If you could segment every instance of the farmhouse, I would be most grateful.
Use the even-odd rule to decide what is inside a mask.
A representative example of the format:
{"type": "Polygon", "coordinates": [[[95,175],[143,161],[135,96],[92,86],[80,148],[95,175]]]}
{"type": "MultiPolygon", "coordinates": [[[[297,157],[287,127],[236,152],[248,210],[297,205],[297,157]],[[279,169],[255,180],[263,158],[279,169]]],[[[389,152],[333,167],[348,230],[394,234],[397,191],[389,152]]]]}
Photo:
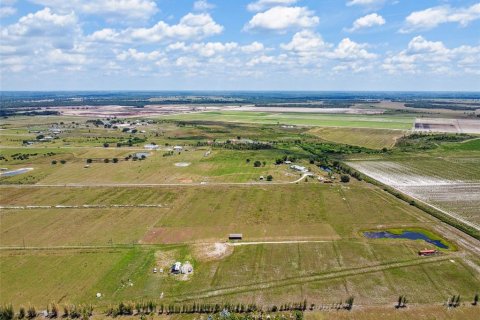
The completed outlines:
{"type": "Polygon", "coordinates": [[[144,144],[144,149],[151,150],[158,150],[159,148],[159,146],[154,144],[146,144],[145,146],[144,144]]]}
{"type": "Polygon", "coordinates": [[[302,172],[306,172],[309,170],[306,167],[297,165],[291,165],[290,168],[296,171],[302,172]]]}
{"type": "Polygon", "coordinates": [[[229,240],[242,240],[243,236],[243,234],[239,233],[234,233],[229,235],[229,240]]]}

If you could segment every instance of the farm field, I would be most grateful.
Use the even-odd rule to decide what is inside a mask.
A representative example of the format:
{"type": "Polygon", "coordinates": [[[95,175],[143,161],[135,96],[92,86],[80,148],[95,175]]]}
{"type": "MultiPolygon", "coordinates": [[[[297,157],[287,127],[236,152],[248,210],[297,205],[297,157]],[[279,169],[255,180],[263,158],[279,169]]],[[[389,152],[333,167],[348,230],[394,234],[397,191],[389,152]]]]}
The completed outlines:
{"type": "Polygon", "coordinates": [[[337,128],[319,127],[310,130],[307,132],[325,140],[339,143],[359,146],[373,149],[392,148],[394,145],[397,139],[405,135],[407,131],[395,130],[374,129],[356,128],[337,128]]]}
{"type": "Polygon", "coordinates": [[[103,307],[119,301],[143,299],[158,299],[162,292],[164,301],[182,302],[203,300],[218,303],[229,301],[265,304],[282,303],[305,298],[317,304],[331,304],[353,293],[357,296],[358,304],[381,305],[391,303],[403,292],[408,293],[411,300],[417,303],[441,302],[447,297],[455,293],[470,296],[480,280],[472,275],[470,267],[454,256],[422,259],[414,254],[423,244],[412,242],[402,243],[393,248],[389,242],[371,243],[344,241],[338,242],[294,244],[264,244],[235,247],[220,257],[208,258],[205,254],[211,247],[206,246],[186,246],[88,250],[72,249],[22,252],[23,251],[0,252],[3,299],[21,305],[27,296],[32,304],[41,305],[54,301],[61,303],[93,303],[103,307]],[[194,265],[194,272],[186,279],[167,273],[152,273],[152,267],[168,269],[175,260],[189,261],[194,265]],[[96,292],[102,293],[103,297],[100,301],[95,296],[96,292]],[[354,256],[350,255],[352,250],[358,253],[354,256]],[[437,290],[429,290],[432,285],[437,290]],[[31,287],[33,280],[37,285],[31,287]],[[74,290],[77,286],[83,290],[74,290]]]}
{"type": "Polygon", "coordinates": [[[333,240],[341,238],[358,237],[359,230],[372,228],[378,225],[395,226],[402,224],[418,225],[419,221],[415,216],[418,210],[395,200],[392,196],[361,183],[347,187],[322,185],[314,182],[304,182],[298,185],[258,186],[221,186],[150,188],[67,188],[59,187],[2,189],[0,205],[4,207],[0,215],[2,221],[0,239],[3,246],[42,246],[81,245],[109,245],[111,240],[116,244],[147,243],[179,243],[205,241],[224,241],[227,233],[242,232],[248,241],[283,240],[333,240]],[[37,206],[61,206],[54,208],[22,208],[33,204],[37,206]],[[99,204],[110,207],[84,208],[80,206],[99,204]],[[115,208],[111,205],[131,205],[131,208],[115,208]],[[140,207],[143,205],[161,205],[164,207],[140,207]],[[65,228],[73,228],[73,232],[63,233],[65,228]],[[65,208],[65,206],[77,206],[77,208],[65,208]],[[398,217],[398,210],[403,214],[398,217]],[[346,214],[353,210],[354,214],[346,214]]]}
{"type": "Polygon", "coordinates": [[[189,121],[215,121],[245,123],[272,124],[278,123],[288,125],[311,126],[341,127],[364,128],[401,129],[411,129],[415,117],[397,115],[393,116],[383,115],[347,115],[329,114],[285,113],[243,111],[219,111],[217,112],[203,112],[169,116],[166,118],[171,119],[189,121]]]}
{"type": "Polygon", "coordinates": [[[479,229],[480,223],[480,158],[456,158],[431,158],[427,159],[415,158],[393,161],[353,161],[347,162],[351,167],[385,184],[393,187],[412,197],[417,198],[441,209],[454,216],[461,221],[479,229]]]}
{"type": "MultiPolygon", "coordinates": [[[[27,167],[35,168],[30,173],[9,177],[0,177],[0,183],[76,184],[89,183],[93,184],[138,183],[189,183],[212,182],[253,182],[258,181],[260,176],[272,175],[274,181],[293,181],[299,178],[298,174],[284,165],[279,167],[273,163],[276,158],[283,156],[281,152],[272,150],[250,151],[217,150],[212,151],[206,147],[187,147],[181,152],[173,152],[167,156],[162,156],[169,150],[148,151],[117,148],[106,148],[48,149],[56,154],[48,157],[41,156],[48,151],[43,149],[30,149],[29,153],[37,153],[41,155],[24,162],[7,166],[12,170],[27,167]],[[124,161],[125,156],[146,152],[147,158],[141,161],[124,161]],[[259,167],[254,167],[254,161],[260,161],[266,164],[259,167]],[[85,169],[86,159],[92,159],[92,163],[85,169]],[[51,164],[52,159],[58,161],[56,165],[51,164]],[[113,158],[119,159],[117,163],[113,163],[113,158]],[[109,163],[104,163],[104,159],[109,159],[109,163]],[[65,160],[66,164],[61,164],[60,160],[65,160]]],[[[2,153],[6,155],[18,153],[21,149],[7,149],[2,153]]]]}
{"type": "Polygon", "coordinates": [[[137,134],[99,124],[93,119],[77,118],[68,123],[65,117],[48,117],[8,119],[0,131],[2,173],[21,168],[34,168],[26,173],[0,178],[0,304],[13,303],[16,307],[30,303],[42,308],[48,303],[94,304],[100,310],[123,301],[144,301],[150,299],[159,303],[254,303],[267,306],[304,301],[329,306],[354,295],[358,308],[391,306],[404,293],[416,308],[440,304],[456,293],[469,300],[480,286],[480,258],[471,239],[378,187],[350,176],[350,182],[340,182],[342,173],[335,163],[349,159],[349,163],[362,164],[378,163],[377,171],[392,181],[402,173],[398,188],[405,185],[435,204],[469,219],[476,219],[479,169],[476,140],[454,143],[438,143],[438,147],[412,158],[412,152],[399,152],[395,143],[412,125],[413,117],[392,115],[375,116],[241,113],[221,111],[162,117],[149,122],[133,118],[134,126],[118,118],[118,125],[138,128],[137,134]],[[433,244],[420,240],[365,238],[364,231],[398,229],[422,229],[454,245],[433,256],[421,257],[418,250],[436,248],[433,244]],[[190,275],[172,275],[169,270],[175,261],[190,262],[195,270],[190,275]],[[60,131],[53,140],[41,142],[35,137],[58,127],[60,131]],[[293,170],[291,164],[308,167],[312,176],[293,170]],[[230,233],[242,233],[241,242],[227,241],[230,233]],[[147,152],[145,159],[124,159],[139,152],[147,152]],[[156,143],[158,151],[145,151],[146,143],[156,143]],[[435,194],[420,190],[426,184],[435,194]],[[464,196],[453,199],[454,192],[445,186],[464,196]],[[259,180],[271,174],[273,181],[259,180]],[[173,146],[182,146],[181,151],[173,151],[173,146]],[[191,118],[197,116],[207,118],[202,121],[191,118]],[[153,273],[153,267],[165,271],[153,273]],[[23,140],[33,140],[27,147],[23,140]]]}

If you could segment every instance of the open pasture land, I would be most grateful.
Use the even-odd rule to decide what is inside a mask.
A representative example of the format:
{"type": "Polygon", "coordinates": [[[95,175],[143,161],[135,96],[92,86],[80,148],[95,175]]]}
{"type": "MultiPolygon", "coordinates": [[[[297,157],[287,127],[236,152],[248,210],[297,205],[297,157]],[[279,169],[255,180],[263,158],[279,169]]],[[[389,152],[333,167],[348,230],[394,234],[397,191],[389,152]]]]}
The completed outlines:
{"type": "Polygon", "coordinates": [[[468,158],[435,158],[410,158],[394,161],[353,161],[347,162],[350,166],[384,184],[391,186],[412,197],[428,203],[444,211],[468,225],[472,226],[478,230],[480,225],[480,157],[468,158]]]}
{"type": "Polygon", "coordinates": [[[423,132],[434,132],[457,133],[463,133],[480,134],[480,120],[464,119],[447,119],[437,118],[433,119],[423,118],[415,118],[414,131],[423,132]]]}
{"type": "Polygon", "coordinates": [[[344,127],[363,128],[401,129],[406,130],[411,129],[414,119],[413,117],[401,115],[347,115],[335,114],[295,113],[256,112],[252,111],[219,111],[217,112],[207,112],[187,114],[182,115],[166,116],[165,119],[172,119],[190,121],[208,121],[231,122],[246,123],[269,124],[277,124],[307,126],[344,127]]]}
{"type": "Polygon", "coordinates": [[[373,149],[392,148],[394,145],[397,139],[405,135],[407,131],[397,130],[374,129],[358,128],[343,128],[321,127],[308,130],[308,133],[325,140],[343,144],[346,144],[364,147],[373,149]]]}
{"type": "MultiPolygon", "coordinates": [[[[24,161],[0,161],[2,166],[8,166],[9,171],[26,167],[35,168],[30,172],[16,176],[0,177],[0,184],[94,184],[177,183],[226,182],[258,182],[260,177],[272,175],[274,182],[285,182],[297,180],[301,176],[286,165],[275,165],[275,159],[283,157],[284,152],[276,150],[228,150],[220,149],[212,150],[208,147],[186,147],[180,152],[173,152],[171,147],[163,147],[162,150],[153,151],[135,150],[124,148],[67,148],[31,149],[4,149],[1,154],[8,156],[19,153],[37,154],[24,161]],[[129,155],[134,155],[140,152],[147,152],[146,160],[133,161],[124,159],[129,155]],[[263,165],[254,168],[254,161],[260,161],[263,165]],[[91,159],[92,163],[86,167],[87,159],[91,159]],[[44,156],[51,151],[54,155],[44,156]],[[52,160],[57,160],[57,164],[53,165],[52,160]],[[118,163],[113,162],[114,158],[118,159],[118,163]],[[105,158],[110,162],[105,164],[105,158]],[[62,159],[67,162],[62,164],[62,159]]],[[[311,170],[318,170],[314,165],[311,170]]]]}
{"type": "Polygon", "coordinates": [[[40,307],[55,301],[61,305],[65,303],[92,303],[101,308],[120,301],[138,301],[151,299],[162,303],[203,301],[213,303],[235,302],[256,303],[264,306],[307,300],[318,305],[335,303],[351,295],[355,296],[356,304],[380,305],[393,304],[400,294],[407,294],[411,303],[441,303],[448,297],[454,294],[471,297],[480,284],[478,274],[454,254],[439,257],[421,258],[416,253],[424,244],[413,242],[401,242],[394,246],[388,242],[367,242],[337,241],[324,243],[264,244],[233,247],[223,255],[212,259],[206,258],[205,253],[213,249],[213,245],[198,245],[156,246],[131,248],[9,251],[0,251],[0,270],[2,281],[2,291],[1,302],[11,302],[17,306],[29,302],[40,307]],[[167,270],[176,261],[190,261],[195,271],[187,277],[170,274],[167,270]],[[152,273],[153,267],[165,269],[163,273],[152,273]],[[103,293],[101,299],[94,298],[97,292],[103,293]]]}
{"type": "Polygon", "coordinates": [[[26,246],[99,245],[119,244],[144,243],[148,244],[225,241],[228,233],[243,233],[246,241],[285,240],[333,240],[343,238],[358,238],[360,230],[375,228],[380,225],[392,227],[421,225],[421,221],[417,217],[419,210],[399,201],[386,193],[362,183],[348,186],[332,186],[311,182],[302,182],[298,184],[262,186],[226,186],[131,188],[73,188],[57,187],[35,188],[2,188],[0,205],[4,207],[1,211],[0,238],[3,246],[22,246],[26,246]],[[32,205],[41,206],[52,206],[52,208],[25,208],[32,205]],[[129,208],[116,208],[112,205],[129,205],[129,208]],[[144,207],[144,205],[160,205],[163,207],[144,207]],[[106,207],[92,207],[99,204],[106,207]],[[63,230],[73,230],[66,234],[63,230]],[[65,206],[78,206],[71,209],[65,206]],[[82,208],[83,204],[91,207],[82,208]]]}

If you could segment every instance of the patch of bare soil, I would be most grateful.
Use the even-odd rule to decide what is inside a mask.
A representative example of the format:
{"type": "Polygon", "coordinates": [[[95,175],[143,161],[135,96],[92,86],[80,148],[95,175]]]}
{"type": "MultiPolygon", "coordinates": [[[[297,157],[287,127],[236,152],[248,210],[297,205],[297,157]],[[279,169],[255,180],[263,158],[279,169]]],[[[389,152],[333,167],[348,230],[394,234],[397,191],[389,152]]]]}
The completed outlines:
{"type": "Polygon", "coordinates": [[[193,249],[193,253],[198,260],[203,261],[220,260],[225,258],[233,253],[234,248],[226,243],[222,243],[216,242],[218,243],[210,243],[198,244],[194,245],[193,249]]]}

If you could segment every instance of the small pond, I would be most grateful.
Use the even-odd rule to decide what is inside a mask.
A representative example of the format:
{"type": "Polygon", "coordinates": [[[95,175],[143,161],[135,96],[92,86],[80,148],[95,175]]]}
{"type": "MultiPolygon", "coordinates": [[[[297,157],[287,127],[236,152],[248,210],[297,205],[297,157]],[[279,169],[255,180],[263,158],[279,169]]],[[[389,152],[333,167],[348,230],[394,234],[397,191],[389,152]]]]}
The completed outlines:
{"type": "Polygon", "coordinates": [[[0,173],[0,177],[7,177],[14,176],[28,172],[34,169],[32,168],[21,168],[16,170],[8,171],[0,173]]]}
{"type": "Polygon", "coordinates": [[[449,247],[439,240],[434,240],[429,237],[422,232],[405,230],[398,234],[385,231],[371,231],[363,233],[365,237],[373,239],[385,238],[396,239],[423,240],[440,248],[445,249],[449,247]]]}

